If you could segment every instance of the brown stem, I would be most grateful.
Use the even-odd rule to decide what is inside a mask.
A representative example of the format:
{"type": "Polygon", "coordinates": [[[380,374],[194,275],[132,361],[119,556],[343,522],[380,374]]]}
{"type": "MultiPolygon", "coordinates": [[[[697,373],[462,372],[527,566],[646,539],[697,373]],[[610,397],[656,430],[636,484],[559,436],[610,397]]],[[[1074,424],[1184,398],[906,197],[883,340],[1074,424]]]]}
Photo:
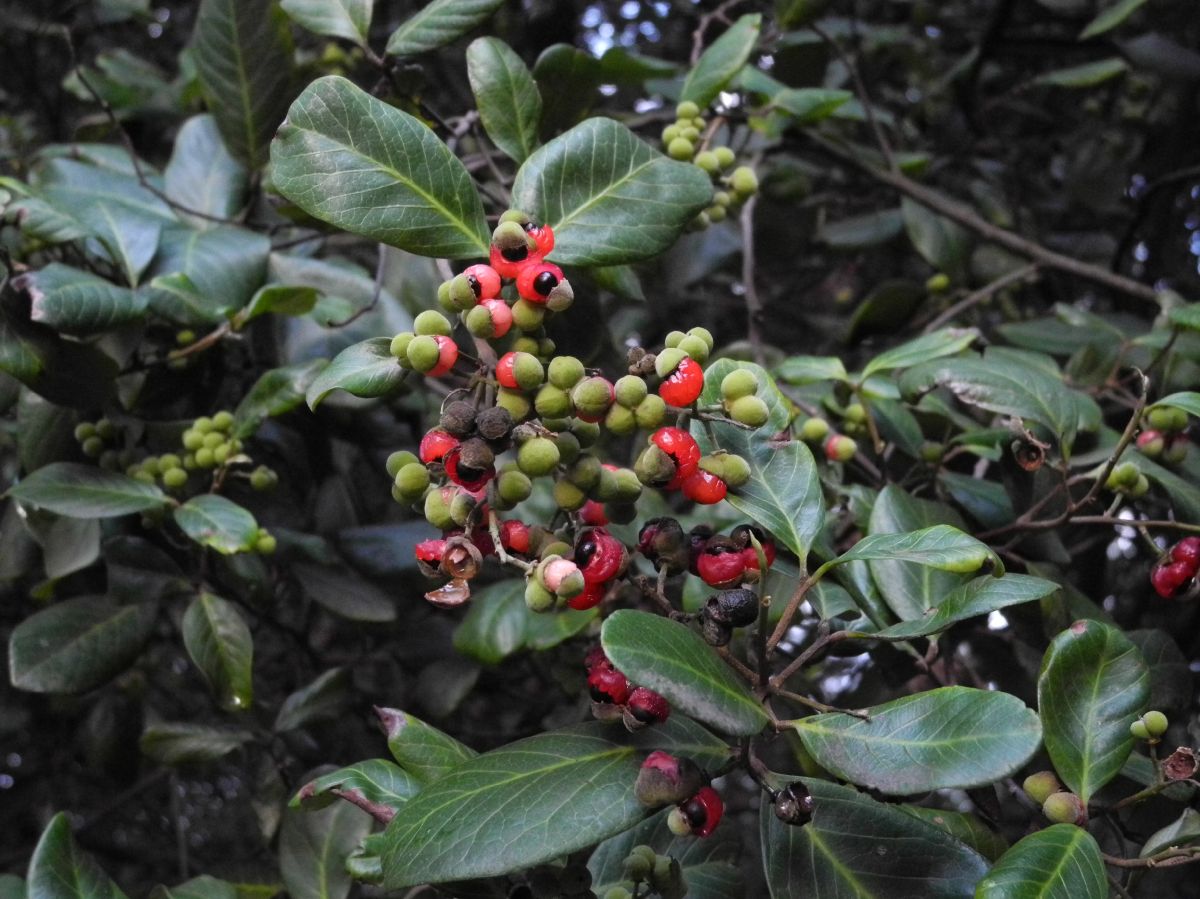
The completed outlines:
{"type": "Polygon", "coordinates": [[[1112,866],[1123,868],[1141,868],[1172,867],[1191,863],[1200,860],[1200,847],[1192,847],[1168,849],[1154,855],[1145,858],[1129,859],[1102,853],[1105,863],[1112,866]]]}
{"type": "Polygon", "coordinates": [[[863,109],[881,154],[889,170],[895,171],[897,168],[892,149],[874,111],[872,103],[857,65],[835,40],[815,23],[810,23],[808,27],[824,42],[831,47],[851,76],[857,98],[863,109]]]}

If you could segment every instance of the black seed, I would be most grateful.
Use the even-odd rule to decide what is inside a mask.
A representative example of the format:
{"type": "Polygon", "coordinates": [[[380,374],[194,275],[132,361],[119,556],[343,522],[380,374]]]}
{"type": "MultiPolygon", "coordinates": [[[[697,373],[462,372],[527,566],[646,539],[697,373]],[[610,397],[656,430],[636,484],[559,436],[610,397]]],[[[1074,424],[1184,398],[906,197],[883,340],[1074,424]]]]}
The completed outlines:
{"type": "Polygon", "coordinates": [[[481,293],[481,285],[478,279],[473,275],[468,275],[467,278],[469,284],[473,292],[478,299],[481,293]]]}
{"type": "Polygon", "coordinates": [[[644,724],[648,724],[653,723],[659,719],[648,709],[640,706],[634,706],[630,705],[628,710],[636,720],[644,724]]]}
{"type": "Polygon", "coordinates": [[[514,248],[506,248],[501,250],[501,255],[506,261],[513,262],[518,262],[527,258],[529,250],[525,244],[514,248]]]}
{"type": "Polygon", "coordinates": [[[558,280],[552,272],[545,271],[536,276],[534,283],[534,290],[540,295],[547,296],[553,289],[558,284],[558,280]]]}
{"type": "Polygon", "coordinates": [[[697,829],[701,827],[705,824],[707,817],[707,811],[704,805],[698,800],[693,798],[686,803],[682,808],[683,813],[686,818],[693,829],[697,829]]]}
{"type": "Polygon", "coordinates": [[[599,687],[591,686],[589,690],[590,696],[595,702],[611,704],[613,700],[611,696],[600,689],[599,687]]]}

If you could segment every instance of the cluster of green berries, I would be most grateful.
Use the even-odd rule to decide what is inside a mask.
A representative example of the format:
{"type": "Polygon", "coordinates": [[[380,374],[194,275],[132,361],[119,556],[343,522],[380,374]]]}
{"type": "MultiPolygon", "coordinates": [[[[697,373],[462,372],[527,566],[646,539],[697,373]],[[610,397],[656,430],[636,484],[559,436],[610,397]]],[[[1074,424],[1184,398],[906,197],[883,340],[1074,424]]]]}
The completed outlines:
{"type": "Polygon", "coordinates": [[[1142,424],[1143,429],[1136,439],[1136,446],[1143,455],[1169,465],[1177,465],[1183,462],[1186,457],[1190,441],[1186,432],[1189,422],[1188,414],[1184,410],[1170,406],[1153,406],[1145,413],[1142,424]]]}
{"type": "Polygon", "coordinates": [[[74,437],[84,455],[97,460],[101,467],[111,470],[118,470],[122,463],[124,454],[116,448],[118,433],[116,426],[107,418],[103,417],[94,422],[81,422],[74,428],[74,437]]]}
{"type": "Polygon", "coordinates": [[[641,844],[632,848],[623,862],[623,872],[631,887],[617,886],[609,889],[602,899],[632,899],[633,894],[644,895],[656,893],[664,899],[683,899],[687,894],[687,886],[679,860],[666,855],[660,855],[649,845],[641,844]],[[638,890],[644,883],[648,888],[648,892],[638,890]]]}
{"type": "MultiPolygon", "coordinates": [[[[847,433],[841,433],[834,431],[826,418],[818,416],[811,416],[800,422],[798,433],[801,440],[821,449],[830,462],[845,463],[850,461],[858,451],[858,443],[847,433]]],[[[865,430],[866,410],[859,404],[852,404],[846,408],[843,420],[843,427],[847,432],[860,426],[865,430]]]]}
{"type": "Polygon", "coordinates": [[[1145,495],[1150,490],[1150,484],[1146,476],[1139,469],[1135,463],[1127,461],[1120,463],[1113,467],[1106,480],[1105,487],[1109,490],[1133,498],[1138,498],[1145,495]]]}
{"type": "Polygon", "coordinates": [[[1088,820],[1087,808],[1079,796],[1067,790],[1061,783],[1053,771],[1041,771],[1027,777],[1022,784],[1023,789],[1032,801],[1041,806],[1043,814],[1050,822],[1058,824],[1073,824],[1081,827],[1086,825],[1088,820]]]}
{"type": "Polygon", "coordinates": [[[572,859],[563,865],[544,865],[533,868],[526,874],[527,880],[525,885],[512,891],[509,896],[527,896],[531,899],[598,899],[596,892],[592,890],[592,876],[584,861],[572,859]]]}
{"type": "Polygon", "coordinates": [[[661,139],[668,156],[679,161],[691,162],[713,179],[715,188],[712,205],[700,213],[692,223],[692,227],[698,230],[725,219],[731,211],[757,192],[758,180],[754,170],[748,166],[734,167],[736,160],[735,152],[728,146],[705,147],[707,139],[703,137],[707,124],[698,105],[691,101],[684,101],[676,107],[676,121],[663,129],[661,139]]]}
{"type": "Polygon", "coordinates": [[[1135,739],[1147,741],[1153,744],[1160,742],[1161,738],[1167,731],[1169,724],[1167,717],[1160,711],[1150,710],[1133,721],[1130,726],[1130,733],[1135,739]]]}
{"type": "MultiPolygon", "coordinates": [[[[148,456],[127,466],[126,473],[137,480],[150,484],[159,484],[170,491],[179,491],[187,486],[192,472],[214,470],[236,463],[250,463],[250,459],[243,454],[243,442],[231,433],[236,419],[230,411],[222,410],[211,416],[200,416],[181,434],[180,451],[148,456]]],[[[260,491],[274,488],[279,480],[277,474],[267,466],[260,465],[246,476],[253,488],[260,491]]]]}

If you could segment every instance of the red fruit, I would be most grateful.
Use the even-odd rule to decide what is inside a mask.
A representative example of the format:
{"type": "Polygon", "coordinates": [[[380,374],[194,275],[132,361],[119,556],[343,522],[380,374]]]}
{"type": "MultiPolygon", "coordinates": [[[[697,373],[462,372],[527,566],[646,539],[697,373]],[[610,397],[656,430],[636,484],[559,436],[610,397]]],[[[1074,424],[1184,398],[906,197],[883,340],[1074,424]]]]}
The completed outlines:
{"type": "Polygon", "coordinates": [[[1170,549],[1170,557],[1173,562],[1190,564],[1194,573],[1200,566],[1200,537],[1188,537],[1181,540],[1170,549]]]}
{"type": "Polygon", "coordinates": [[[584,667],[589,673],[599,665],[611,665],[601,645],[595,645],[586,655],[584,661],[584,667]]]}
{"type": "MultiPolygon", "coordinates": [[[[503,278],[517,278],[525,266],[541,262],[541,255],[536,253],[529,253],[521,258],[508,259],[494,244],[491,248],[489,261],[492,269],[503,278]]],[[[515,253],[520,253],[522,249],[518,249],[515,253]]]]}
{"type": "Polygon", "coordinates": [[[725,541],[711,541],[697,560],[697,570],[700,577],[711,586],[723,589],[734,587],[743,582],[746,565],[741,550],[725,541]]]}
{"type": "Polygon", "coordinates": [[[449,372],[458,361],[459,351],[457,344],[448,336],[438,335],[433,338],[439,346],[439,359],[437,365],[425,374],[429,377],[439,377],[449,372]]]}
{"type": "MultiPolygon", "coordinates": [[[[760,574],[757,553],[753,547],[748,547],[741,552],[744,565],[744,571],[747,573],[760,574]]],[[[768,568],[773,564],[774,556],[774,551],[773,547],[768,551],[768,547],[764,545],[764,554],[766,558],[768,568]]]]}
{"type": "Polygon", "coordinates": [[[1170,599],[1180,594],[1196,573],[1195,569],[1187,562],[1173,562],[1165,565],[1159,564],[1151,572],[1151,583],[1157,593],[1163,598],[1170,599]]]}
{"type": "MultiPolygon", "coordinates": [[[[486,527],[480,526],[474,529],[470,535],[470,539],[472,543],[480,552],[484,556],[490,556],[495,555],[495,544],[489,532],[486,527]]],[[[482,514],[486,519],[487,509],[485,505],[482,510],[482,514]]]]}
{"type": "Polygon", "coordinates": [[[698,561],[703,554],[709,540],[714,535],[711,526],[701,524],[693,527],[687,534],[689,564],[688,568],[691,573],[698,575],[698,561]]]}
{"type": "Polygon", "coordinates": [[[711,787],[704,787],[693,797],[679,806],[691,826],[693,834],[699,837],[706,837],[711,834],[721,820],[723,813],[723,802],[719,794],[711,787]]]}
{"type": "Polygon", "coordinates": [[[552,228],[548,225],[537,225],[531,222],[524,226],[526,233],[534,237],[537,243],[537,248],[536,253],[540,256],[546,256],[553,250],[555,243],[555,237],[552,228]]]}
{"type": "Polygon", "coordinates": [[[446,539],[429,539],[416,544],[415,549],[415,555],[418,560],[436,565],[440,563],[445,551],[446,543],[446,539]]]}
{"type": "Polygon", "coordinates": [[[1147,457],[1154,458],[1161,455],[1165,446],[1165,440],[1164,436],[1160,431],[1149,429],[1141,432],[1136,439],[1136,446],[1147,457]]]}
{"type": "Polygon", "coordinates": [[[651,441],[675,461],[676,471],[674,478],[665,486],[668,490],[679,489],[682,481],[696,471],[701,454],[699,446],[690,433],[679,428],[671,427],[664,427],[651,434],[651,441]]]}
{"type": "Polygon", "coordinates": [[[501,544],[506,551],[522,555],[528,555],[531,547],[530,540],[530,530],[526,524],[515,519],[501,522],[499,529],[501,544]]]}
{"type": "Polygon", "coordinates": [[[495,371],[497,380],[501,386],[511,389],[519,390],[520,388],[514,374],[513,369],[516,357],[516,352],[511,351],[502,355],[497,362],[495,371]]]}
{"type": "Polygon", "coordinates": [[[595,582],[587,583],[583,592],[568,601],[568,606],[575,610],[587,610],[600,604],[607,592],[608,583],[595,582]]]}
{"type": "Polygon", "coordinates": [[[512,309],[501,299],[487,299],[479,304],[487,308],[491,315],[494,339],[500,338],[506,335],[511,328],[513,321],[512,309]]]}
{"type": "Polygon", "coordinates": [[[467,277],[477,298],[482,301],[492,299],[499,296],[501,288],[501,275],[489,265],[483,264],[476,264],[468,267],[462,273],[467,277]]]}
{"type": "Polygon", "coordinates": [[[704,386],[704,374],[701,365],[690,358],[684,358],[677,367],[662,383],[659,388],[659,395],[668,405],[676,407],[688,407],[700,396],[704,386]]]}
{"type": "Polygon", "coordinates": [[[630,694],[626,704],[629,712],[635,719],[643,724],[661,723],[669,717],[670,707],[667,701],[659,694],[645,687],[638,687],[630,694]]]}
{"type": "Polygon", "coordinates": [[[615,577],[626,560],[627,552],[623,544],[602,528],[596,528],[582,533],[575,547],[574,558],[588,584],[602,584],[615,577]]]}
{"type": "Polygon", "coordinates": [[[605,513],[603,504],[592,500],[587,500],[578,513],[580,521],[589,526],[602,527],[610,523],[605,513]]]}
{"type": "Polygon", "coordinates": [[[757,539],[762,548],[768,568],[773,565],[776,557],[776,547],[774,542],[763,530],[756,526],[747,524],[743,524],[734,528],[730,536],[735,544],[746,547],[742,551],[746,572],[757,571],[758,567],[757,554],[750,540],[751,533],[757,539]]]}
{"type": "Polygon", "coordinates": [[[563,272],[556,264],[545,262],[540,262],[533,264],[528,264],[522,268],[517,278],[517,289],[520,296],[530,302],[538,304],[546,303],[550,293],[563,279],[563,272]]]}
{"type": "Polygon", "coordinates": [[[709,472],[697,468],[691,475],[682,481],[681,490],[688,499],[700,504],[716,504],[726,497],[727,486],[721,478],[709,472]]]}
{"type": "Polygon", "coordinates": [[[426,433],[420,442],[418,454],[423,463],[428,464],[439,461],[451,450],[457,448],[460,444],[459,439],[439,428],[435,428],[426,433]]]}
{"type": "Polygon", "coordinates": [[[587,681],[592,698],[597,702],[623,705],[630,696],[630,685],[624,675],[616,669],[606,659],[590,670],[587,681]]]}
{"type": "Polygon", "coordinates": [[[496,473],[494,466],[490,466],[482,471],[464,468],[460,469],[461,447],[457,446],[448,451],[441,459],[447,476],[456,484],[462,487],[469,492],[475,493],[483,489],[496,473]]]}

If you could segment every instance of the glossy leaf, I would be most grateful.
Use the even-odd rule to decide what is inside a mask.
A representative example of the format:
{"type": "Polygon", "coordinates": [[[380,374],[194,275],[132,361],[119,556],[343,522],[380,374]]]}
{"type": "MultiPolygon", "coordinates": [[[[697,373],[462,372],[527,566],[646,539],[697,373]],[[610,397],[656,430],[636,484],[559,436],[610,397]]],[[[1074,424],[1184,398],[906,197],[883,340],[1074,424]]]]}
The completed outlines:
{"type": "Polygon", "coordinates": [[[863,381],[875,374],[911,366],[934,359],[955,354],[963,350],[980,338],[980,332],[974,328],[946,328],[906,342],[875,357],[866,365],[860,377],[863,381]]]}
{"type": "Polygon", "coordinates": [[[1154,833],[1146,841],[1139,854],[1139,858],[1145,858],[1170,848],[1186,846],[1200,840],[1200,813],[1191,808],[1185,808],[1177,819],[1154,833]]]}
{"type": "Polygon", "coordinates": [[[349,803],[341,802],[319,811],[288,809],[284,812],[279,841],[279,855],[280,873],[290,899],[345,899],[353,884],[345,867],[348,856],[371,831],[372,817],[349,803]]]}
{"type": "Polygon", "coordinates": [[[390,340],[386,338],[371,338],[343,350],[311,383],[306,394],[307,403],[312,410],[332,391],[340,389],[359,397],[370,398],[387,395],[403,381],[405,372],[390,353],[390,340]]]}
{"type": "Polygon", "coordinates": [[[348,766],[318,777],[301,787],[289,804],[293,808],[317,809],[327,806],[340,797],[379,817],[398,810],[421,789],[421,781],[386,759],[371,759],[348,766]]]}
{"type": "Polygon", "coordinates": [[[274,0],[202,0],[196,20],[192,49],[192,57],[211,112],[230,152],[249,167],[257,168],[266,163],[270,139],[282,119],[292,95],[293,49],[287,21],[274,0]]]}
{"type": "Polygon", "coordinates": [[[240,227],[221,225],[203,230],[179,227],[165,230],[153,270],[156,276],[149,285],[151,308],[162,316],[181,324],[200,326],[221,322],[247,304],[265,279],[271,242],[265,235],[240,227]]]}
{"type": "Polygon", "coordinates": [[[754,364],[719,358],[707,368],[700,403],[719,403],[721,380],[735,369],[746,369],[755,374],[759,384],[758,395],[768,406],[769,418],[761,428],[749,431],[718,422],[711,423],[711,429],[698,422],[693,424],[693,433],[704,452],[710,453],[718,448],[740,455],[749,462],[752,474],[747,485],[727,493],[726,501],[770,532],[803,561],[824,522],[824,501],[815,461],[807,445],[797,440],[776,440],[774,436],[787,431],[791,407],[764,369],[754,364]]]}
{"type": "Polygon", "coordinates": [[[630,610],[619,610],[607,618],[601,631],[602,645],[610,660],[633,682],[662,694],[675,709],[700,720],[725,733],[742,736],[758,733],[769,721],[761,704],[754,698],[746,684],[697,633],[683,624],[652,614],[630,610]]]}
{"type": "Polygon", "coordinates": [[[30,860],[26,889],[29,899],[126,899],[125,895],[91,856],[81,851],[73,837],[68,816],[60,812],[53,817],[41,835],[30,860]]]}
{"type": "Polygon", "coordinates": [[[532,75],[519,56],[499,38],[485,37],[471,42],[466,54],[468,76],[482,123],[489,136],[499,149],[520,164],[537,148],[542,105],[542,99],[532,75]]]}
{"type": "Polygon", "coordinates": [[[208,682],[213,693],[224,707],[235,710],[249,708],[252,700],[252,677],[253,639],[248,626],[233,604],[210,593],[202,592],[190,604],[182,619],[182,633],[185,647],[189,655],[208,682]]]}
{"type": "Polygon", "coordinates": [[[382,840],[384,885],[389,891],[416,884],[491,876],[536,865],[587,847],[632,827],[647,814],[632,792],[641,760],[652,747],[690,756],[702,766],[715,765],[725,753],[725,745],[691,722],[674,716],[669,721],[631,736],[597,722],[532,736],[466,761],[413,797],[388,827],[382,840]]]}
{"type": "Polygon", "coordinates": [[[742,16],[706,49],[689,72],[682,89],[680,100],[695,102],[702,110],[711,104],[748,60],[757,42],[761,28],[762,16],[756,13],[742,16]]]}
{"type": "Polygon", "coordinates": [[[383,590],[344,567],[336,567],[305,563],[295,563],[293,570],[304,593],[327,610],[338,616],[353,621],[379,623],[393,621],[398,617],[394,598],[383,590]]]}
{"type": "Polygon", "coordinates": [[[1128,725],[1145,710],[1149,697],[1149,673],[1145,662],[1132,642],[1117,628],[1096,620],[1079,620],[1055,637],[1045,654],[1038,680],[1038,702],[1045,732],[1045,747],[1061,780],[1086,803],[1098,789],[1116,777],[1135,744],[1128,725]]]}
{"type": "Polygon", "coordinates": [[[466,745],[408,713],[397,709],[376,707],[376,712],[384,729],[389,749],[398,764],[407,772],[421,782],[435,781],[463,762],[475,757],[478,753],[466,745]]]}
{"type": "Polygon", "coordinates": [[[1079,36],[1079,40],[1087,40],[1108,32],[1119,26],[1134,13],[1146,4],[1147,0],[1115,0],[1098,14],[1083,30],[1079,36]]]}
{"type": "Polygon", "coordinates": [[[530,614],[524,602],[524,579],[517,578],[501,581],[474,592],[468,613],[454,633],[454,646],[456,650],[486,665],[495,665],[521,648],[525,641],[527,619],[530,614]]]}
{"type": "Polygon", "coordinates": [[[1000,578],[982,576],[963,584],[944,596],[936,605],[926,610],[921,618],[892,625],[872,635],[880,639],[899,640],[935,634],[958,622],[1014,605],[1037,600],[1050,595],[1060,588],[1052,581],[1020,574],[1007,574],[1000,578]]]}
{"type": "Polygon", "coordinates": [[[1157,401],[1153,406],[1165,406],[1182,409],[1191,415],[1200,417],[1200,392],[1188,391],[1173,393],[1157,401]]]}
{"type": "Polygon", "coordinates": [[[375,98],[342,77],[327,76],[310,83],[292,105],[271,147],[275,188],[304,211],[339,228],[421,255],[456,258],[487,255],[488,233],[482,205],[468,171],[437,136],[418,119],[375,98]]]}
{"type": "Polygon", "coordinates": [[[544,145],[531,155],[519,169],[512,191],[513,205],[555,228],[556,244],[553,258],[561,264],[600,266],[629,263],[655,256],[670,247],[697,213],[712,201],[712,187],[708,176],[694,166],[669,159],[648,145],[622,124],[608,118],[591,118],[544,145]]]}
{"type": "MultiPolygon", "coordinates": [[[[150,899],[252,899],[251,896],[244,895],[242,889],[249,885],[237,885],[206,875],[200,875],[173,887],[158,886],[150,893],[150,899]]],[[[260,895],[254,899],[271,899],[266,895],[260,895]]]]}
{"type": "Polygon", "coordinates": [[[934,269],[957,279],[963,278],[970,246],[970,237],[963,227],[937,214],[914,200],[904,197],[901,202],[901,209],[907,234],[914,248],[934,269]]]}
{"type": "Polygon", "coordinates": [[[800,125],[812,125],[824,120],[853,98],[853,93],[843,90],[816,88],[786,88],[775,93],[771,98],[772,105],[788,113],[800,125]]]}
{"type": "Polygon", "coordinates": [[[1004,571],[996,555],[987,545],[954,527],[947,525],[938,525],[901,534],[876,534],[863,538],[850,550],[828,564],[841,564],[854,560],[894,560],[914,562],[953,572],[968,573],[977,571],[990,561],[994,565],[993,573],[1000,574],[1004,571]]]}
{"type": "Polygon", "coordinates": [[[899,805],[900,809],[944,831],[978,852],[988,860],[994,862],[1009,848],[1009,843],[1002,835],[991,829],[978,817],[972,814],[935,808],[907,805],[899,805]]]}
{"type": "Polygon", "coordinates": [[[281,7],[290,18],[302,27],[316,34],[342,38],[362,45],[366,44],[373,12],[374,0],[281,0],[281,7]]]}
{"type": "Polygon", "coordinates": [[[938,827],[920,820],[891,805],[878,802],[852,788],[814,779],[800,778],[816,801],[812,820],[804,826],[790,826],[777,820],[768,801],[761,802],[760,817],[765,874],[772,899],[811,899],[815,897],[852,897],[856,899],[896,899],[901,896],[918,895],[923,899],[972,899],[976,884],[988,869],[983,857],[938,827]]]}
{"type": "Polygon", "coordinates": [[[1038,749],[1042,731],[1037,715],[1011,694],[960,687],[946,687],[904,697],[867,710],[870,721],[841,713],[820,714],[791,722],[802,742],[817,763],[846,780],[893,796],[957,787],[962,788],[986,785],[1016,772],[1038,749]]]}
{"type": "Polygon", "coordinates": [[[1074,89],[1094,87],[1121,75],[1127,71],[1129,67],[1125,60],[1118,56],[1070,67],[1056,69],[1042,74],[1033,80],[1033,84],[1074,89]]]}
{"type": "Polygon", "coordinates": [[[330,717],[342,709],[346,702],[349,679],[347,670],[343,668],[333,668],[321,674],[310,683],[288,695],[280,707],[273,726],[274,731],[281,733],[304,726],[314,721],[330,717]]]}
{"type": "Polygon", "coordinates": [[[387,42],[386,53],[395,56],[413,56],[448,44],[482,24],[502,5],[503,0],[435,0],[427,4],[395,30],[387,42]]]}
{"type": "Polygon", "coordinates": [[[1107,899],[1109,889],[1099,845],[1085,829],[1069,824],[1056,824],[1028,836],[1016,843],[980,882],[976,894],[976,899],[1107,899]]]}
{"type": "Polygon", "coordinates": [[[209,762],[222,758],[253,738],[249,731],[213,727],[187,722],[153,724],[148,726],[139,740],[141,752],[158,763],[169,766],[177,766],[209,762]]]}
{"type": "Polygon", "coordinates": [[[157,610],[153,602],[117,606],[104,597],[79,597],[56,603],[24,619],[12,631],[8,646],[9,679],[16,688],[41,693],[75,693],[87,691],[106,682],[129,666],[140,653],[153,631],[157,610]]]}
{"type": "Polygon", "coordinates": [[[236,437],[244,439],[254,434],[266,418],[282,415],[303,404],[306,391],[319,372],[327,366],[327,360],[319,359],[269,370],[262,375],[244,396],[234,412],[235,424],[232,432],[236,437]]]}
{"type": "Polygon", "coordinates": [[[148,299],[145,294],[122,287],[90,273],[59,263],[52,263],[43,268],[18,277],[13,286],[26,292],[31,302],[31,320],[45,324],[61,332],[83,335],[104,331],[140,319],[147,309],[148,299]]]}
{"type": "Polygon", "coordinates": [[[167,498],[158,487],[134,479],[128,476],[89,465],[63,462],[56,462],[38,469],[9,489],[8,495],[24,503],[32,504],[60,515],[79,518],[107,518],[158,508],[166,504],[167,498]]]}
{"type": "Polygon", "coordinates": [[[899,236],[904,226],[900,209],[887,209],[848,218],[822,225],[818,233],[817,238],[834,249],[856,249],[881,244],[899,236]]]}
{"type": "MultiPolygon", "coordinates": [[[[176,137],[171,158],[164,172],[164,188],[167,195],[175,202],[189,209],[219,218],[233,218],[243,206],[249,178],[247,168],[230,154],[211,115],[200,115],[189,119],[182,125],[176,137]]],[[[179,215],[193,227],[203,230],[215,226],[210,220],[181,211],[179,215]]]]}
{"type": "Polygon", "coordinates": [[[226,555],[251,550],[258,538],[259,528],[252,514],[241,506],[221,496],[214,494],[202,494],[189,499],[173,511],[175,521],[184,533],[194,541],[226,555]]]}
{"type": "Polygon", "coordinates": [[[237,314],[234,321],[239,325],[259,316],[270,313],[295,316],[304,315],[311,311],[319,298],[319,292],[313,288],[307,287],[272,284],[259,289],[246,307],[237,314]]]}
{"type": "Polygon", "coordinates": [[[56,404],[75,408],[92,409],[102,406],[112,395],[118,367],[108,355],[93,346],[64,339],[49,327],[18,318],[13,310],[0,306],[0,374],[9,375],[42,397],[56,404]]]}
{"type": "Polygon", "coordinates": [[[800,385],[826,380],[847,381],[849,377],[841,358],[832,356],[814,356],[801,355],[789,357],[777,366],[775,372],[779,379],[787,384],[800,385]]]}

